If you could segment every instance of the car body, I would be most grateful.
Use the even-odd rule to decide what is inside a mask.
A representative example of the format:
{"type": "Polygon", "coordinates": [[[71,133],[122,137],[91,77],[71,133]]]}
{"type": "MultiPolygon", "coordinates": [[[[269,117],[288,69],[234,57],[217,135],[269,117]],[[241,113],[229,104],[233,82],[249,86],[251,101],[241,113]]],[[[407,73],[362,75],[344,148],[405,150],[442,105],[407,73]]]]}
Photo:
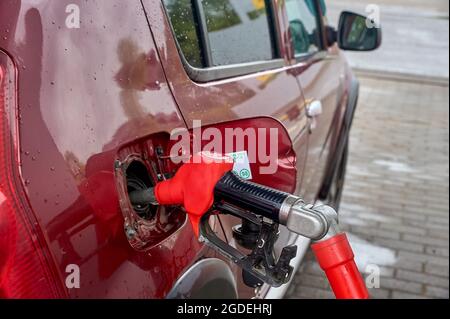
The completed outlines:
{"type": "MultiPolygon", "coordinates": [[[[230,47],[245,48],[243,55],[248,61],[254,55],[265,60],[239,62],[239,56],[230,51],[223,61],[235,56],[237,61],[227,65],[200,45],[200,55],[210,55],[209,65],[198,61],[194,67],[184,55],[182,42],[174,30],[177,17],[171,16],[170,1],[153,0],[61,1],[1,0],[0,5],[0,81],[1,85],[0,160],[4,164],[0,169],[0,296],[8,298],[106,298],[255,297],[255,290],[242,284],[240,269],[196,239],[183,211],[179,208],[147,208],[148,220],[138,219],[128,200],[126,191],[131,187],[149,186],[174,170],[163,161],[171,131],[176,128],[192,129],[196,120],[206,127],[230,123],[236,127],[282,125],[284,146],[293,149],[296,164],[284,174],[261,177],[257,182],[303,196],[306,201],[327,200],[337,205],[339,196],[329,196],[344,154],[358,93],[357,81],[336,42],[329,39],[332,31],[326,24],[323,1],[288,0],[309,6],[309,14],[316,14],[315,28],[316,50],[296,54],[292,24],[288,12],[289,8],[280,1],[242,1],[255,9],[244,16],[236,0],[228,3],[241,21],[257,21],[259,30],[267,36],[257,38],[254,33],[238,43],[227,43],[220,34],[208,45],[221,45],[219,52],[224,52],[230,47]],[[132,221],[140,224],[143,235],[127,228],[132,221]],[[269,38],[269,46],[261,50],[256,46],[269,38]],[[320,114],[309,114],[314,106],[319,108],[320,114]],[[81,277],[79,284],[73,279],[78,273],[81,277]]],[[[299,264],[310,243],[283,230],[279,240],[280,246],[296,242],[299,247],[295,265],[299,264]]],[[[281,297],[288,285],[275,289],[264,286],[256,292],[259,298],[281,297]]],[[[234,218],[223,218],[222,229],[232,239],[231,227],[241,222],[234,218]]],[[[203,5],[198,1],[179,1],[184,5],[203,5]]]]}

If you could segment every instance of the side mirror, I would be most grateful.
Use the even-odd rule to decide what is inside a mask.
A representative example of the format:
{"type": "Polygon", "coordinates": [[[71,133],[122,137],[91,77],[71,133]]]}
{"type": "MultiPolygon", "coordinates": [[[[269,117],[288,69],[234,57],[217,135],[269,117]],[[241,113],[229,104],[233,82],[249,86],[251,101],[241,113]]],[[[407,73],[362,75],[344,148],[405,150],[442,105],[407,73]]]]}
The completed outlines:
{"type": "Polygon", "coordinates": [[[295,51],[296,54],[307,53],[311,44],[308,32],[304,25],[302,21],[301,21],[297,19],[296,20],[290,21],[290,27],[291,35],[294,41],[294,45],[295,51]]]}
{"type": "Polygon", "coordinates": [[[368,19],[364,16],[354,13],[345,11],[341,13],[337,35],[337,40],[340,48],[344,50],[355,51],[369,51],[376,50],[381,45],[382,37],[381,27],[377,26],[371,26],[367,23],[368,19]]]}

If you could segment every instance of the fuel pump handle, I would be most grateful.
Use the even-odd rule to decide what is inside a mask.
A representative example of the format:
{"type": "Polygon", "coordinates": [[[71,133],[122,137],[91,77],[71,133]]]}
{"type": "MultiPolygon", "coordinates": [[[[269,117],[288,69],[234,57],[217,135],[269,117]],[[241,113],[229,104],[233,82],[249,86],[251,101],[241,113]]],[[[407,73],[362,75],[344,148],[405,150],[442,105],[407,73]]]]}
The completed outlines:
{"type": "Polygon", "coordinates": [[[291,231],[295,233],[311,239],[317,241],[339,233],[337,226],[337,213],[330,207],[324,205],[315,207],[304,203],[302,199],[296,196],[241,179],[233,172],[227,172],[217,183],[214,190],[215,202],[223,201],[252,212],[285,226],[291,231]]]}
{"type": "Polygon", "coordinates": [[[366,299],[370,296],[354,260],[354,255],[346,234],[340,231],[338,225],[338,215],[334,209],[325,205],[308,205],[299,197],[240,179],[234,172],[228,172],[219,181],[214,188],[215,201],[223,201],[243,209],[248,210],[285,226],[291,231],[295,233],[311,239],[313,242],[311,246],[319,264],[326,274],[332,289],[338,299],[366,299]]]}
{"type": "Polygon", "coordinates": [[[312,240],[312,248],[320,265],[325,272],[337,298],[368,299],[368,291],[356,266],[353,253],[345,234],[339,231],[337,214],[335,210],[329,206],[307,204],[299,197],[247,181],[241,179],[232,172],[233,164],[229,158],[214,154],[201,153],[194,156],[191,161],[183,165],[172,179],[158,183],[155,188],[130,195],[130,200],[137,205],[139,201],[156,202],[162,205],[182,205],[187,212],[195,233],[197,237],[205,236],[225,255],[235,259],[259,278],[273,285],[277,285],[287,282],[292,272],[289,262],[295,255],[291,248],[286,246],[283,257],[276,263],[266,248],[273,248],[278,224],[285,225],[289,230],[312,240]],[[264,234],[260,233],[260,239],[270,237],[270,245],[263,239],[260,244],[264,250],[255,250],[251,256],[245,256],[223,245],[214,238],[214,233],[205,228],[205,222],[212,208],[219,203],[228,203],[240,209],[261,216],[269,221],[262,220],[262,224],[268,231],[264,234]],[[258,274],[257,267],[265,267],[265,275],[258,274]],[[200,235],[200,224],[205,232],[200,235]],[[267,271],[272,269],[276,270],[273,274],[267,271]]]}
{"type": "Polygon", "coordinates": [[[204,179],[188,173],[199,169],[186,163],[173,179],[159,183],[156,187],[131,193],[130,197],[131,203],[144,205],[150,203],[165,205],[183,205],[188,212],[193,228],[197,236],[199,235],[199,225],[201,218],[212,206],[214,202],[225,202],[257,214],[284,226],[295,233],[317,241],[333,231],[338,234],[337,225],[337,214],[333,209],[327,206],[314,207],[306,204],[298,197],[258,184],[243,180],[231,171],[231,167],[219,165],[208,165],[208,170],[203,173],[204,179]],[[189,183],[185,182],[187,179],[191,179],[189,183]]]}

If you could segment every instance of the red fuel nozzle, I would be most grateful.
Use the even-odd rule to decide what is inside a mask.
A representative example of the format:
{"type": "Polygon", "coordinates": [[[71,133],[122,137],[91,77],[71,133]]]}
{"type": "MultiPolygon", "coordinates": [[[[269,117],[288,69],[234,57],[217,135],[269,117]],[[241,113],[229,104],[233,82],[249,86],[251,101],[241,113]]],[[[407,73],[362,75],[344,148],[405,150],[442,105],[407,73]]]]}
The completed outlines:
{"type": "Polygon", "coordinates": [[[312,248],[319,264],[325,272],[331,287],[337,299],[368,299],[369,297],[368,290],[358,269],[354,260],[354,255],[346,234],[342,233],[329,239],[316,243],[312,244],[312,248]]]}
{"type": "Polygon", "coordinates": [[[201,153],[192,157],[189,162],[183,165],[172,179],[158,183],[154,191],[157,202],[162,205],[183,205],[187,212],[195,234],[199,238],[199,225],[201,217],[210,209],[214,202],[214,189],[219,180],[228,172],[233,169],[233,162],[231,158],[209,153],[201,153]]]}

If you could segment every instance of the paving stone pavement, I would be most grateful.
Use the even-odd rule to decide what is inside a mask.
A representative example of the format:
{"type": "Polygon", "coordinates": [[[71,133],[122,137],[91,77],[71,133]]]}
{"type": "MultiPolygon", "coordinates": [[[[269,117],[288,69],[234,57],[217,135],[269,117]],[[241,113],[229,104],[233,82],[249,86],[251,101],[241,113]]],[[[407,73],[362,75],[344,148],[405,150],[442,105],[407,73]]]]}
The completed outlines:
{"type": "MultiPolygon", "coordinates": [[[[370,289],[372,298],[449,298],[449,87],[408,81],[394,81],[365,77],[360,77],[361,86],[360,99],[351,134],[349,162],[340,215],[341,227],[350,234],[350,241],[357,257],[358,268],[366,274],[373,273],[373,265],[377,265],[381,273],[379,289],[370,289]]],[[[325,277],[309,252],[287,293],[286,298],[333,298],[325,277]]]]}

